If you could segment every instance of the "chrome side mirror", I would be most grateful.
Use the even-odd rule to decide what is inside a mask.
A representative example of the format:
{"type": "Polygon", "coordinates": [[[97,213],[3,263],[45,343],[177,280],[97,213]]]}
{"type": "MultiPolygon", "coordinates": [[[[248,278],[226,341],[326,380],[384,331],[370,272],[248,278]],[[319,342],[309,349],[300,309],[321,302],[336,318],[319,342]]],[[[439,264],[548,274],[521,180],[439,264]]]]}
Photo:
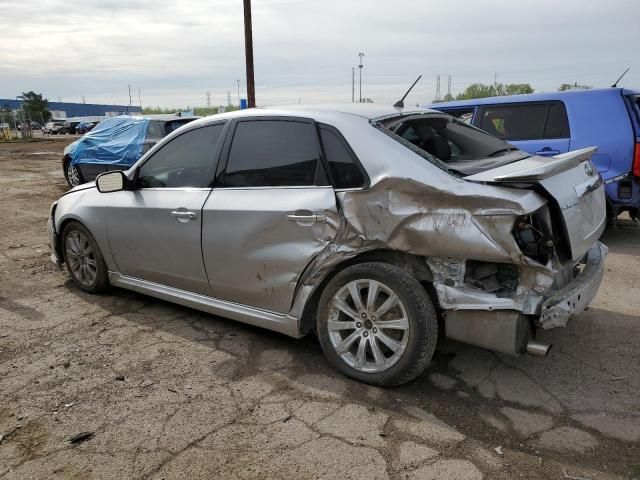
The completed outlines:
{"type": "Polygon", "coordinates": [[[96,179],[96,186],[99,192],[103,193],[107,193],[124,190],[126,181],[125,177],[124,172],[120,171],[111,171],[100,174],[96,179]]]}

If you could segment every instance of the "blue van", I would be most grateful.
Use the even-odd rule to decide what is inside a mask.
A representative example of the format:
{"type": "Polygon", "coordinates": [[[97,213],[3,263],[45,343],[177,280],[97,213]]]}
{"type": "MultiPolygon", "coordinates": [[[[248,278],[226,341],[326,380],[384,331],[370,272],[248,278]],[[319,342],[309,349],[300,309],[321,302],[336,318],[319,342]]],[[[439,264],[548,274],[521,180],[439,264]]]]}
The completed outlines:
{"type": "Polygon", "coordinates": [[[427,107],[447,113],[502,139],[531,154],[550,156],[590,146],[598,146],[598,151],[592,158],[606,184],[609,217],[614,218],[627,210],[633,219],[640,223],[640,92],[619,88],[605,88],[497,97],[460,101],[438,103],[427,107]]]}

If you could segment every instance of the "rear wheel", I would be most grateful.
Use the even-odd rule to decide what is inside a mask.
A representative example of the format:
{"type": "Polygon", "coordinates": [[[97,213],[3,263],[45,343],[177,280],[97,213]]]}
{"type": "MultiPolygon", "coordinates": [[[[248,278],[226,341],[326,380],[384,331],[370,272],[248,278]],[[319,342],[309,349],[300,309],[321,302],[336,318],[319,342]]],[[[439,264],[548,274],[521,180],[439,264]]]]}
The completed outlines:
{"type": "Polygon", "coordinates": [[[92,235],[84,226],[77,222],[71,222],[64,227],[62,234],[62,247],[65,264],[75,284],[83,290],[92,293],[97,293],[106,290],[109,286],[107,266],[96,242],[92,235]]]}
{"type": "Polygon", "coordinates": [[[317,333],[325,355],[333,366],[346,375],[363,382],[383,386],[401,385],[415,378],[423,372],[434,353],[437,340],[437,318],[432,304],[425,290],[417,280],[401,268],[389,264],[374,262],[351,266],[336,275],[327,285],[320,299],[317,321],[317,333]]]}

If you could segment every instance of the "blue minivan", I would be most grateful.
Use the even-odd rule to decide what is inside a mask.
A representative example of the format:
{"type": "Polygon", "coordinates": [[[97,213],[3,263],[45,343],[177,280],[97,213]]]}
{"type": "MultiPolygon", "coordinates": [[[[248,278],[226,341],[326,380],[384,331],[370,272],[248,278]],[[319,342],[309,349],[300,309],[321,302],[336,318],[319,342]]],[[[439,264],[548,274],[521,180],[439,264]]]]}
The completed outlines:
{"type": "Polygon", "coordinates": [[[531,154],[550,156],[591,146],[597,146],[598,150],[592,158],[606,184],[608,215],[613,219],[626,210],[634,220],[640,222],[640,92],[621,88],[606,88],[484,98],[472,100],[437,103],[427,107],[447,113],[502,139],[531,154]]]}

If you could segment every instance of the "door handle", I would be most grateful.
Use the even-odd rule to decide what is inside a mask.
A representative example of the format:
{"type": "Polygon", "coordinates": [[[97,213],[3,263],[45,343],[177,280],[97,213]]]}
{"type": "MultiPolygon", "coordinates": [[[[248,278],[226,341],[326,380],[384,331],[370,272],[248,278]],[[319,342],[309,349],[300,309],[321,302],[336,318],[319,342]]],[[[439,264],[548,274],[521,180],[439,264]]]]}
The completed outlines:
{"type": "Polygon", "coordinates": [[[327,216],[322,214],[297,214],[287,214],[288,220],[293,221],[300,223],[322,223],[327,222],[327,216]]]}
{"type": "Polygon", "coordinates": [[[176,210],[171,212],[171,215],[181,222],[187,222],[191,219],[193,219],[197,218],[197,213],[192,211],[182,210],[176,210]]]}
{"type": "Polygon", "coordinates": [[[548,148],[543,148],[542,150],[535,152],[536,155],[547,156],[551,156],[560,154],[560,151],[558,150],[553,150],[547,147],[548,148]]]}

